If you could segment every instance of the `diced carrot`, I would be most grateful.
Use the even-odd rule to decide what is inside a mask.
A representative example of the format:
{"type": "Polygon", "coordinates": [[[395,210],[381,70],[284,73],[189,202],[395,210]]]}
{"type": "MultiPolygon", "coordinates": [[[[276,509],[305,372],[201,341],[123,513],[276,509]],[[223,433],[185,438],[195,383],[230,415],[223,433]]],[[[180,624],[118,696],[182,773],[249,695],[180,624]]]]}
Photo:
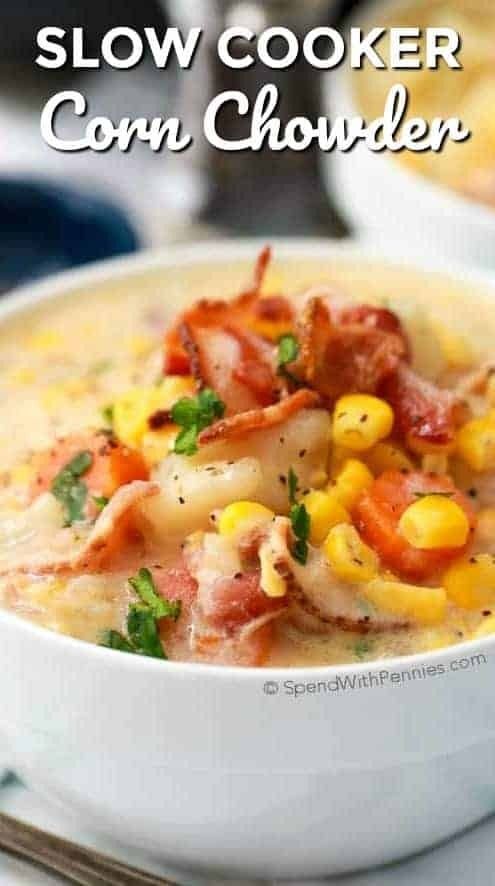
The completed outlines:
{"type": "Polygon", "coordinates": [[[52,448],[34,456],[33,463],[35,470],[35,477],[31,487],[31,499],[50,489],[55,478],[60,472],[78,453],[89,452],[92,457],[92,464],[82,478],[92,496],[102,496],[110,498],[119,487],[135,480],[147,480],[149,473],[141,454],[125,446],[110,437],[105,432],[75,434],[57,440],[52,448]]]}
{"type": "Polygon", "coordinates": [[[353,510],[353,516],[357,527],[364,540],[376,550],[384,565],[405,578],[421,581],[430,578],[463,552],[458,548],[445,548],[433,550],[423,550],[412,547],[398,531],[399,520],[406,508],[424,494],[439,493],[446,494],[465,510],[472,530],[475,524],[475,515],[468,500],[455,486],[450,477],[417,471],[402,473],[398,471],[387,471],[379,476],[371,487],[362,493],[353,510]]]}

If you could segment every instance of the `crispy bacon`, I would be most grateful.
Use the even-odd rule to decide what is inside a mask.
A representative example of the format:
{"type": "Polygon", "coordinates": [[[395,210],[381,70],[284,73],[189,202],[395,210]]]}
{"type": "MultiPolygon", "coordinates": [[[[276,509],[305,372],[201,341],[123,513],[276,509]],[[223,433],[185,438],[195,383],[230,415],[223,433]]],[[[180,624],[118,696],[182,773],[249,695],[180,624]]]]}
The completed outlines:
{"type": "Polygon", "coordinates": [[[235,318],[242,321],[255,303],[260,294],[265,274],[271,258],[271,248],[267,246],[259,253],[255,266],[252,282],[249,287],[232,301],[203,299],[199,301],[183,314],[167,332],[165,336],[164,374],[189,374],[191,370],[191,355],[181,331],[182,324],[186,323],[190,326],[220,326],[224,323],[235,318]]]}
{"type": "MultiPolygon", "coordinates": [[[[336,322],[332,317],[329,309],[323,299],[316,297],[309,300],[304,310],[298,329],[300,352],[298,359],[292,366],[295,376],[302,379],[307,385],[316,389],[328,404],[332,404],[342,394],[351,392],[376,393],[381,383],[394,372],[398,365],[407,355],[404,335],[379,329],[377,315],[368,314],[368,319],[373,315],[375,323],[355,322],[351,314],[351,322],[336,322]]],[[[388,317],[386,323],[392,323],[388,317]]]]}
{"type": "Polygon", "coordinates": [[[320,398],[317,393],[305,388],[303,388],[275,404],[262,409],[254,409],[223,419],[204,429],[200,434],[198,439],[200,446],[221,440],[227,440],[242,436],[254,431],[270,428],[284,422],[292,416],[302,410],[317,406],[320,398]]]}
{"type": "Polygon", "coordinates": [[[136,528],[133,518],[135,508],[147,498],[158,494],[161,487],[155,482],[135,481],[119,488],[92,527],[79,526],[76,537],[72,528],[61,529],[49,541],[42,535],[38,538],[29,538],[26,546],[18,545],[0,556],[0,574],[19,573],[48,574],[93,571],[103,568],[123,550],[136,535],[136,528]]]}
{"type": "Polygon", "coordinates": [[[420,377],[407,365],[401,364],[396,371],[383,382],[380,392],[394,409],[395,419],[395,431],[413,451],[423,452],[426,447],[436,446],[447,449],[454,443],[456,429],[464,418],[464,408],[461,401],[450,391],[438,388],[435,384],[420,377]]]}

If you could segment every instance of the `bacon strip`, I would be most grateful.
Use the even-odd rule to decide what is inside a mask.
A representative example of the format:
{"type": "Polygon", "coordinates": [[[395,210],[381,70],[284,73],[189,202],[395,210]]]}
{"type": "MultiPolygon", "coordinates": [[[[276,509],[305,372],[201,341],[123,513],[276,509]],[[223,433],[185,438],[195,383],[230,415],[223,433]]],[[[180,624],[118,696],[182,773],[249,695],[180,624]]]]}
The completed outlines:
{"type": "Polygon", "coordinates": [[[414,451],[423,452],[426,446],[450,447],[454,443],[456,429],[464,418],[464,408],[460,400],[450,391],[439,388],[434,384],[420,377],[405,364],[401,364],[395,373],[388,378],[381,387],[381,393],[394,409],[395,419],[395,430],[405,441],[407,446],[414,451]]]}
{"type": "MultiPolygon", "coordinates": [[[[331,405],[339,396],[349,392],[376,393],[380,385],[397,367],[400,361],[406,358],[408,353],[404,335],[381,328],[385,321],[378,313],[370,314],[371,308],[354,308],[354,314],[348,312],[346,322],[338,322],[338,311],[335,320],[323,298],[315,297],[309,300],[303,312],[298,328],[300,351],[298,360],[290,367],[294,374],[319,392],[327,404],[331,405]],[[373,315],[373,323],[368,322],[373,315]]],[[[387,314],[386,325],[391,325],[391,321],[387,314]]]]}
{"type": "Polygon", "coordinates": [[[6,555],[0,557],[0,575],[15,573],[30,573],[38,575],[53,574],[65,572],[95,571],[101,568],[105,560],[117,552],[120,544],[124,545],[129,540],[126,536],[131,528],[131,518],[133,509],[146,499],[159,493],[161,487],[156,483],[141,481],[135,481],[120,488],[103,511],[92,528],[86,530],[82,527],[78,529],[79,541],[74,541],[74,529],[61,529],[53,539],[53,551],[47,550],[46,540],[40,539],[40,544],[36,545],[36,539],[31,539],[17,550],[9,550],[6,555]]]}
{"type": "Polygon", "coordinates": [[[202,446],[221,440],[228,440],[242,436],[261,429],[267,429],[282,423],[300,411],[319,405],[320,399],[316,392],[303,388],[275,404],[262,409],[254,409],[223,419],[204,429],[199,435],[198,442],[202,446]]]}

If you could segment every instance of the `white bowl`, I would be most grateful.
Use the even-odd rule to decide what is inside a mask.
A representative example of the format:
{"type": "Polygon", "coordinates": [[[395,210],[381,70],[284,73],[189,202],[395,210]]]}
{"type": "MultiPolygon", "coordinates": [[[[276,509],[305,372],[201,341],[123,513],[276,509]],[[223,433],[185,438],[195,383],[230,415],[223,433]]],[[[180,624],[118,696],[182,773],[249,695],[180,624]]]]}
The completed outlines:
{"type": "MultiPolygon", "coordinates": [[[[360,141],[350,152],[344,153],[337,151],[321,155],[321,168],[331,197],[336,199],[338,209],[356,233],[366,237],[386,254],[392,256],[398,248],[412,257],[437,257],[489,268],[495,267],[495,211],[404,167],[390,152],[372,153],[360,141]]],[[[351,69],[345,64],[324,78],[324,111],[333,120],[336,115],[362,116],[363,112],[356,104],[353,93],[351,69]]],[[[359,26],[365,32],[380,23],[388,13],[397,10],[397,0],[372,0],[344,27],[359,26]]],[[[397,71],[396,83],[401,81],[401,72],[397,71]]]]}
{"type": "MultiPolygon", "coordinates": [[[[0,671],[3,675],[0,726],[7,759],[27,783],[82,816],[90,826],[150,852],[177,867],[263,877],[315,877],[381,864],[428,847],[489,814],[494,809],[495,733],[495,639],[487,638],[426,654],[362,665],[289,669],[246,669],[165,662],[125,655],[49,632],[4,611],[0,612],[0,671]]],[[[1,301],[0,319],[27,309],[38,301],[110,284],[118,294],[126,285],[162,285],[164,290],[190,267],[200,265],[212,280],[220,263],[235,269],[254,257],[259,244],[214,244],[170,249],[162,255],[144,255],[61,276],[1,301]]],[[[335,266],[343,261],[351,268],[368,267],[356,248],[315,241],[295,241],[275,246],[278,259],[335,266]]],[[[477,287],[487,282],[478,277],[463,276],[477,287]]],[[[396,268],[384,273],[400,281],[402,271],[396,268]]]]}

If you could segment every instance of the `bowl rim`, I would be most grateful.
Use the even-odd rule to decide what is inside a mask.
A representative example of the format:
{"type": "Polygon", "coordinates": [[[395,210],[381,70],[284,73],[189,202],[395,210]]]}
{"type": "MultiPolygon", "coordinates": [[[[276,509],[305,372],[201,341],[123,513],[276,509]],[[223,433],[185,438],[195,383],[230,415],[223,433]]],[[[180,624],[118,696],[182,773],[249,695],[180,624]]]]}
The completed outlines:
{"type": "MultiPolygon", "coordinates": [[[[394,177],[398,188],[407,186],[415,188],[419,199],[423,195],[444,204],[444,210],[462,218],[466,224],[473,223],[482,224],[488,227],[495,226],[495,209],[437,182],[433,179],[422,175],[394,160],[388,151],[373,154],[375,163],[381,164],[381,168],[389,170],[389,175],[394,177]]],[[[326,73],[323,79],[323,91],[325,105],[330,106],[335,112],[349,116],[359,115],[364,112],[356,104],[351,81],[353,71],[344,64],[334,71],[326,73]]],[[[359,27],[364,30],[376,24],[375,15],[385,16],[390,12],[403,8],[414,7],[415,0],[400,0],[400,4],[397,8],[397,0],[366,0],[357,10],[344,19],[341,30],[346,31],[351,27],[359,27]]],[[[400,82],[400,71],[397,71],[397,81],[400,82]]]]}
{"type": "MultiPolygon", "coordinates": [[[[109,667],[141,669],[149,673],[168,674],[228,680],[260,681],[273,679],[281,684],[286,680],[301,681],[307,683],[326,681],[348,674],[371,673],[409,669],[450,659],[455,660],[495,651],[495,634],[425,652],[346,664],[300,666],[254,667],[160,660],[138,655],[116,655],[115,651],[38,625],[9,610],[0,608],[0,624],[19,631],[62,652],[100,660],[109,667]]],[[[26,284],[4,295],[0,301],[0,324],[6,319],[42,302],[66,298],[87,286],[92,288],[168,267],[253,260],[257,252],[266,245],[267,238],[242,238],[234,240],[217,239],[170,246],[159,250],[151,249],[60,273],[33,284],[26,284]]],[[[495,302],[495,274],[482,270],[476,270],[448,261],[417,261],[406,255],[392,260],[384,256],[380,249],[351,240],[337,241],[321,238],[270,238],[270,243],[277,259],[293,259],[299,255],[302,260],[330,259],[333,254],[337,261],[353,260],[362,265],[380,265],[406,273],[428,273],[450,278],[452,282],[481,288],[479,296],[495,302]]]]}

